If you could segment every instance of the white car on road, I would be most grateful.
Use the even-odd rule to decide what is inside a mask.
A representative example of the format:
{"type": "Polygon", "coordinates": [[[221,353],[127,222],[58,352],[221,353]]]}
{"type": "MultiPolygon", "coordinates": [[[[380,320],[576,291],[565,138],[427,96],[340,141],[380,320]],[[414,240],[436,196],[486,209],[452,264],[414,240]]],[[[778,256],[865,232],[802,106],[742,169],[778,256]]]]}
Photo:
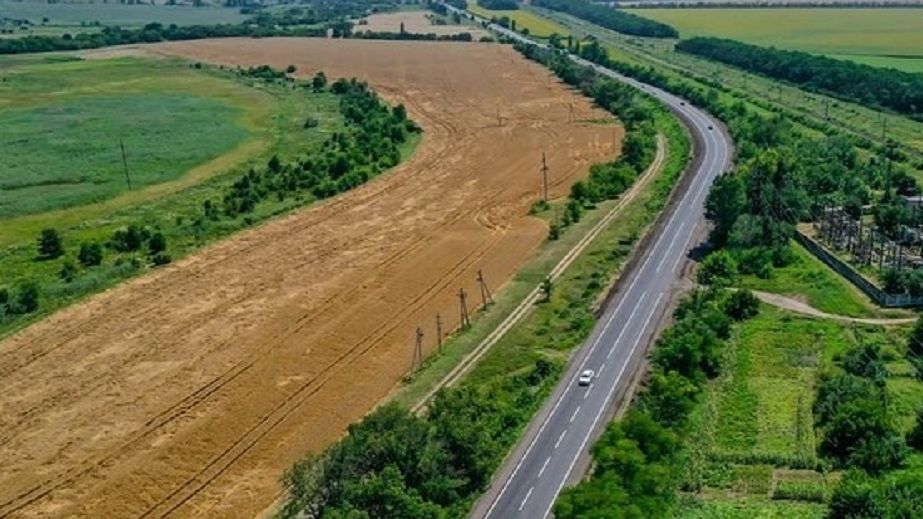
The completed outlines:
{"type": "Polygon", "coordinates": [[[590,369],[586,369],[580,373],[578,380],[578,384],[581,386],[588,386],[592,381],[595,375],[594,371],[590,369]]]}

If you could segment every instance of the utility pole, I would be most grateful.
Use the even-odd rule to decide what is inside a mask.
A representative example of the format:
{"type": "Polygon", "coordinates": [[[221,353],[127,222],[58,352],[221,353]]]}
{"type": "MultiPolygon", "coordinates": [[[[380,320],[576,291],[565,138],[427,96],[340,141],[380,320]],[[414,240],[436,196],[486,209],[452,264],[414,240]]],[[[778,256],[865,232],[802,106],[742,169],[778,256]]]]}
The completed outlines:
{"type": "Polygon", "coordinates": [[[436,318],[436,322],[437,344],[438,352],[441,353],[443,336],[441,315],[437,312],[436,318]]]}
{"type": "Polygon", "coordinates": [[[548,200],[548,181],[547,177],[549,169],[547,165],[545,152],[542,152],[542,165],[541,170],[543,178],[543,199],[547,204],[548,200]]]}
{"type": "Polygon", "coordinates": [[[416,337],[411,368],[411,372],[415,372],[418,368],[422,366],[423,359],[422,350],[423,337],[424,335],[422,329],[419,327],[417,327],[416,332],[416,337]]]}
{"type": "Polygon", "coordinates": [[[470,321],[467,306],[467,294],[463,287],[459,290],[460,312],[460,325],[462,329],[466,328],[470,326],[470,321]]]}
{"type": "Polygon", "coordinates": [[[492,296],[484,278],[482,271],[479,268],[477,275],[477,280],[480,286],[480,290],[482,301],[483,308],[486,309],[488,305],[493,303],[492,296]]]}
{"type": "Polygon", "coordinates": [[[123,165],[128,190],[131,191],[132,187],[131,179],[128,167],[124,144],[122,138],[119,138],[119,142],[120,146],[123,165]]]}

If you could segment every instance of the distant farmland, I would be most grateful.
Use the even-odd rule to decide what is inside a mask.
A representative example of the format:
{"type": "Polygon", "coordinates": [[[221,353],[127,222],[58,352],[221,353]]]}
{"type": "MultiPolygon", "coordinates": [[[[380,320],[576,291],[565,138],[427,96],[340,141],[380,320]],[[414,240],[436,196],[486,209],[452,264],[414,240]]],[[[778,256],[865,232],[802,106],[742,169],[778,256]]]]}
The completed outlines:
{"type": "Polygon", "coordinates": [[[853,60],[875,66],[891,67],[912,72],[923,72],[923,9],[906,8],[872,9],[849,8],[845,9],[815,8],[763,9],[759,8],[727,9],[668,8],[631,10],[637,14],[673,25],[679,30],[683,38],[695,36],[715,36],[732,38],[754,44],[801,50],[853,60]]]}
{"type": "Polygon", "coordinates": [[[0,0],[0,18],[24,19],[40,25],[45,17],[49,25],[77,25],[98,22],[103,25],[136,26],[154,22],[182,25],[236,23],[242,22],[246,18],[236,8],[210,7],[133,5],[110,3],[53,3],[5,0],[0,0]]]}

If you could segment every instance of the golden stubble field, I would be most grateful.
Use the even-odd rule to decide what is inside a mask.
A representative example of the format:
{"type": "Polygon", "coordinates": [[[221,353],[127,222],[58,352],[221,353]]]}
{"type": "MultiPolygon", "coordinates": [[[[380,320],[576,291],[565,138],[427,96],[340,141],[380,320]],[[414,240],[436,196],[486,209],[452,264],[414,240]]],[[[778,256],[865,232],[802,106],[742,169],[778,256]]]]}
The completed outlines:
{"type": "Polygon", "coordinates": [[[570,107],[587,120],[610,117],[505,45],[305,39],[231,39],[159,44],[144,50],[231,65],[295,65],[304,77],[322,69],[330,78],[360,76],[391,102],[402,102],[426,132],[414,156],[390,173],[348,193],[250,230],[158,271],[116,287],[23,330],[0,344],[0,517],[253,517],[279,497],[281,472],[300,456],[328,445],[390,392],[408,371],[415,327],[424,325],[428,352],[434,347],[434,315],[440,311],[450,328],[458,324],[456,294],[462,286],[477,300],[475,273],[481,268],[495,291],[546,237],[546,225],[527,214],[540,192],[540,152],[549,154],[553,196],[560,196],[596,162],[612,159],[618,146],[611,124],[568,122],[570,107]]]}

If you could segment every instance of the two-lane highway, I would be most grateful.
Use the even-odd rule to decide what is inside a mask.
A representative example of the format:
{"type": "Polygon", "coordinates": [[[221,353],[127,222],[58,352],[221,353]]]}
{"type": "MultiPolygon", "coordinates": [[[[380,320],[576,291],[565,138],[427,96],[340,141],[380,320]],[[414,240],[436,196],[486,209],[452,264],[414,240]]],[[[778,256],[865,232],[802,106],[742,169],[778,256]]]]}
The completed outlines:
{"type": "MultiPolygon", "coordinates": [[[[610,302],[589,339],[576,354],[570,368],[509,459],[499,472],[492,486],[472,512],[473,517],[499,519],[535,519],[547,517],[561,488],[580,477],[573,469],[602,428],[603,418],[619,392],[627,389],[632,370],[656,331],[658,321],[674,286],[681,276],[680,267],[703,220],[705,198],[714,179],[729,167],[732,153],[732,141],[710,115],[674,95],[571,55],[574,61],[594,69],[601,74],[633,86],[660,100],[681,118],[697,142],[695,166],[688,184],[679,201],[671,207],[658,235],[623,282],[623,288],[610,302]],[[575,376],[586,369],[592,369],[596,375],[590,386],[579,386],[575,376]]],[[[522,35],[491,24],[491,29],[513,39],[535,44],[522,35]]]]}

